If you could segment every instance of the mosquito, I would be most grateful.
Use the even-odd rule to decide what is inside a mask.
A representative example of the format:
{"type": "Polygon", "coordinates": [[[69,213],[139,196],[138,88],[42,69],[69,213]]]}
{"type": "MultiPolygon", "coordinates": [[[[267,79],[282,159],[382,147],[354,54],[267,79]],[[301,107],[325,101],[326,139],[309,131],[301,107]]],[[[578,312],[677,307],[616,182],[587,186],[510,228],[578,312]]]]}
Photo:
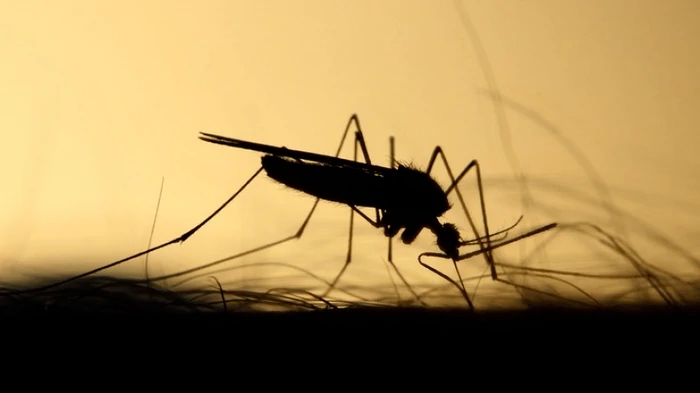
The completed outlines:
{"type": "MultiPolygon", "coordinates": [[[[489,235],[479,164],[473,159],[455,178],[440,145],[434,148],[426,170],[422,171],[411,165],[398,163],[395,159],[394,138],[390,137],[390,166],[386,167],[372,164],[358,116],[353,113],[348,122],[335,155],[331,156],[240,140],[202,132],[199,138],[203,141],[262,153],[261,166],[238,191],[205,220],[180,238],[183,242],[216,215],[264,170],[270,179],[316,198],[314,203],[298,230],[293,235],[263,247],[267,248],[291,240],[301,238],[320,200],[339,203],[350,207],[350,216],[348,246],[345,263],[322,296],[326,296],[333,289],[352,261],[352,243],[355,213],[375,228],[382,229],[388,240],[388,261],[399,277],[416,298],[420,299],[395,266],[392,254],[392,240],[402,231],[400,238],[404,244],[412,244],[422,231],[427,228],[435,235],[437,245],[442,253],[425,253],[420,256],[437,256],[452,259],[459,276],[456,262],[482,253],[491,269],[492,278],[497,279],[492,254],[493,249],[551,228],[557,224],[550,224],[505,242],[492,244],[491,237],[504,233],[517,225],[520,219],[511,227],[489,235]],[[476,171],[485,236],[480,236],[467,209],[458,187],[459,183],[472,168],[476,171]],[[455,191],[475,235],[475,239],[463,240],[456,226],[447,222],[443,223],[439,220],[452,206],[447,197],[455,191]],[[430,174],[439,156],[444,164],[452,184],[445,191],[430,174]],[[355,124],[353,160],[338,158],[353,124],[355,124]],[[479,244],[481,250],[460,256],[460,246],[479,244]],[[361,207],[375,209],[374,220],[361,211],[361,207]],[[364,162],[358,161],[358,146],[361,150],[364,162]]],[[[421,265],[446,279],[458,288],[472,310],[473,305],[464,287],[419,259],[421,265]]]]}

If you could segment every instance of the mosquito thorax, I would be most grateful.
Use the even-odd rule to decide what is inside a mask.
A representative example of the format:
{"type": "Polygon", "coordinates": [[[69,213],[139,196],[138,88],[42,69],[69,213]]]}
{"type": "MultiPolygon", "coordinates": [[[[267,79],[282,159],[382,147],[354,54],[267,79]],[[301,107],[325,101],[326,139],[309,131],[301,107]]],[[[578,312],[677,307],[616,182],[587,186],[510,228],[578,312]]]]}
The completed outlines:
{"type": "Polygon", "coordinates": [[[442,215],[451,208],[450,204],[444,191],[438,183],[428,173],[424,172],[413,166],[400,163],[397,167],[396,176],[393,180],[393,187],[402,198],[396,203],[408,203],[405,207],[407,211],[418,212],[425,217],[438,217],[442,215]]]}

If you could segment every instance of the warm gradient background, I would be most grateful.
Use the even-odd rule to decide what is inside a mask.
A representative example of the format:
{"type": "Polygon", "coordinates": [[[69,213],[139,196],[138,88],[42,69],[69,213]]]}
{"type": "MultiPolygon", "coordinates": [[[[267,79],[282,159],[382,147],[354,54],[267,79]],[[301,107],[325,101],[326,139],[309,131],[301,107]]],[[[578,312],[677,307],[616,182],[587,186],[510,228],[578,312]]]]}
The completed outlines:
{"type": "MultiPolygon", "coordinates": [[[[1,1],[0,24],[0,169],[3,185],[0,195],[0,259],[4,281],[57,276],[97,267],[146,248],[162,178],[166,178],[153,244],[173,239],[205,217],[246,180],[259,165],[259,154],[203,143],[196,138],[201,131],[332,155],[349,115],[359,113],[373,160],[386,165],[389,135],[397,136],[397,157],[424,166],[435,144],[442,145],[456,171],[476,157],[482,165],[492,231],[509,225],[521,214],[527,215],[520,230],[551,221],[591,221],[629,240],[648,261],[669,270],[693,276],[697,268],[687,255],[697,255],[698,173],[700,70],[700,3],[694,0],[444,1],[62,1],[1,1]],[[488,92],[496,87],[513,105],[495,106],[488,92]],[[516,180],[518,170],[530,181],[526,194],[516,180]],[[668,236],[678,248],[666,244],[657,235],[668,236]],[[621,210],[613,215],[610,202],[621,210]]],[[[151,256],[150,274],[171,273],[231,255],[295,232],[312,201],[262,178],[192,239],[151,256]]],[[[340,267],[345,255],[348,209],[322,203],[303,240],[219,266],[226,269],[244,262],[284,262],[309,269],[329,280],[340,267]]],[[[625,261],[592,242],[564,234],[529,264],[576,271],[611,272],[625,270],[625,261]]],[[[356,220],[355,262],[344,282],[376,289],[388,284],[385,241],[380,232],[356,220]]],[[[218,275],[221,280],[242,280],[252,286],[307,285],[293,269],[261,266],[218,275]]],[[[441,283],[414,262],[418,252],[435,249],[427,231],[413,247],[397,246],[396,261],[411,282],[441,283]]],[[[501,259],[514,262],[549,234],[501,251],[501,259]]],[[[142,258],[106,273],[141,277],[145,268],[142,258]]],[[[465,264],[464,275],[482,274],[483,258],[465,264]]],[[[626,284],[607,282],[587,289],[601,293],[626,284]]],[[[475,196],[472,176],[461,189],[475,196]]],[[[468,228],[456,209],[450,218],[468,228]]],[[[437,178],[446,186],[445,174],[438,166],[437,178]]]]}

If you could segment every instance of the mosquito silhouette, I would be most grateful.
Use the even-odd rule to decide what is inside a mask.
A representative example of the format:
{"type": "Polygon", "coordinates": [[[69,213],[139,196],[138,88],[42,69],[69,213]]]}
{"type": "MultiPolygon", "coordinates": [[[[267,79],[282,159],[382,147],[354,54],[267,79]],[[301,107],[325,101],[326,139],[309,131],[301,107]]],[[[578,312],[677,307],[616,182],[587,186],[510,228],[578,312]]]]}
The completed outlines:
{"type": "MultiPolygon", "coordinates": [[[[479,163],[474,159],[455,177],[440,146],[435,146],[425,173],[410,165],[397,164],[395,160],[394,137],[390,138],[390,167],[372,165],[357,115],[353,114],[347,124],[334,157],[250,142],[204,133],[199,138],[208,142],[266,153],[262,158],[262,166],[232,195],[204,220],[178,237],[127,257],[80,274],[47,285],[19,291],[0,292],[0,296],[35,293],[55,288],[116,266],[188,239],[211,220],[239,195],[264,170],[274,180],[315,197],[314,204],[296,233],[284,238],[244,252],[231,258],[236,258],[269,248],[301,237],[321,199],[348,205],[351,210],[347,257],[343,267],[321,298],[325,297],[334,287],[351,262],[354,213],[358,214],[375,227],[384,229],[384,233],[388,238],[388,261],[404,283],[417,299],[422,302],[392,262],[392,239],[403,229],[401,237],[404,243],[411,244],[424,228],[428,228],[435,234],[441,253],[424,252],[417,258],[421,265],[449,282],[459,290],[472,311],[473,304],[465,288],[456,262],[483,254],[491,271],[492,280],[520,287],[498,277],[492,254],[493,250],[556,227],[556,223],[545,225],[505,241],[508,231],[518,225],[522,216],[511,226],[494,234],[489,234],[479,163]],[[457,185],[472,168],[475,168],[485,234],[482,238],[479,234],[457,185]],[[450,223],[440,223],[439,218],[452,207],[447,198],[454,190],[476,238],[462,241],[456,226],[450,223]],[[451,259],[459,278],[459,283],[421,260],[424,256],[451,259]],[[444,191],[429,174],[439,155],[451,180],[451,185],[444,191]],[[353,161],[338,158],[352,124],[356,125],[353,161]],[[460,255],[459,248],[468,245],[480,245],[478,250],[460,255]],[[375,208],[376,220],[371,219],[357,207],[375,208]],[[361,148],[365,162],[357,162],[357,146],[361,148]],[[505,234],[497,243],[491,243],[491,237],[505,234]]],[[[211,267],[218,261],[200,268],[211,267]]]]}
{"type": "Polygon", "coordinates": [[[392,258],[392,239],[402,231],[400,238],[404,244],[412,244],[424,228],[429,229],[435,235],[437,245],[442,253],[423,253],[419,258],[420,264],[458,287],[471,309],[473,305],[464,287],[422,261],[422,256],[436,256],[452,259],[458,274],[456,262],[483,253],[491,269],[492,278],[497,279],[492,253],[493,249],[552,228],[557,224],[550,224],[504,242],[492,244],[491,237],[502,234],[516,226],[522,217],[511,227],[493,234],[489,233],[479,165],[476,160],[471,161],[455,178],[440,145],[436,146],[425,171],[395,161],[394,137],[390,137],[390,167],[384,167],[372,164],[357,114],[353,114],[348,122],[335,155],[331,156],[240,140],[202,132],[199,139],[212,143],[264,153],[261,159],[261,166],[238,191],[204,221],[180,237],[183,242],[217,214],[240,193],[264,170],[271,179],[316,198],[311,209],[295,234],[263,247],[267,248],[302,236],[320,200],[340,203],[350,207],[350,223],[347,254],[345,264],[322,296],[327,295],[336,285],[352,261],[352,242],[355,213],[360,216],[375,228],[382,229],[388,240],[388,261],[409,290],[420,300],[396,267],[392,258]],[[473,167],[476,172],[485,236],[480,236],[472,220],[457,185],[473,167]],[[449,194],[455,191],[475,235],[475,239],[463,240],[456,226],[451,223],[441,223],[439,219],[452,207],[448,199],[449,194]],[[452,184],[445,190],[429,175],[438,156],[443,160],[452,184]],[[338,158],[353,123],[356,128],[353,160],[338,158]],[[480,250],[462,255],[458,254],[461,246],[479,244],[480,250]],[[361,211],[360,207],[375,208],[375,220],[361,211]],[[358,161],[358,146],[362,152],[364,162],[358,161]]]}

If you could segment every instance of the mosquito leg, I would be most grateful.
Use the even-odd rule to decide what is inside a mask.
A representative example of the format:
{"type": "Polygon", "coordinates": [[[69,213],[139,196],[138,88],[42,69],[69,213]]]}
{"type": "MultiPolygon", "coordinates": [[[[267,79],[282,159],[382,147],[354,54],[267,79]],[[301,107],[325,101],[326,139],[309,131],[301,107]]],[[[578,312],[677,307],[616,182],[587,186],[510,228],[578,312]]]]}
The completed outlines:
{"type": "Polygon", "coordinates": [[[182,235],[178,240],[178,242],[183,242],[185,241],[212,219],[219,213],[249,185],[255,177],[257,177],[263,169],[261,166],[250,179],[234,194],[228,199],[218,208],[209,216],[196,226],[187,232],[182,235]]]}
{"type": "Polygon", "coordinates": [[[467,218],[476,240],[483,254],[490,269],[492,279],[496,280],[497,276],[495,268],[495,264],[492,256],[491,235],[489,232],[487,216],[486,212],[480,168],[477,160],[472,160],[462,171],[459,175],[455,178],[445,155],[440,146],[436,146],[430,159],[426,172],[430,173],[438,156],[441,158],[452,183],[445,192],[447,196],[453,191],[455,191],[461,206],[467,218]],[[473,168],[475,168],[480,200],[482,218],[485,232],[485,237],[481,237],[467,208],[462,195],[458,187],[459,181],[473,168]],[[486,242],[485,246],[482,238],[486,242]]]}
{"type": "MultiPolygon", "coordinates": [[[[357,115],[353,114],[346,128],[346,133],[352,122],[355,122],[356,128],[353,152],[353,161],[357,162],[358,150],[358,145],[361,149],[365,163],[371,165],[371,161],[357,115]]],[[[342,273],[351,261],[352,257],[352,244],[354,228],[354,215],[356,211],[360,211],[355,207],[351,207],[350,213],[349,232],[348,248],[346,257],[345,266],[341,272],[342,273]]],[[[381,221],[379,209],[375,209],[376,220],[373,225],[378,225],[381,221]]],[[[333,283],[334,285],[337,281],[337,277],[333,283]]]]}
{"type": "MultiPolygon", "coordinates": [[[[320,200],[319,198],[315,198],[315,200],[309,212],[299,228],[295,234],[291,238],[299,239],[303,234],[318,204],[320,200]]],[[[353,121],[355,121],[359,129],[359,123],[357,119],[357,115],[353,114],[350,119],[346,127],[342,136],[338,147],[334,155],[335,158],[338,158],[344,144],[353,121]]]]}
{"type": "MultiPolygon", "coordinates": [[[[372,165],[362,130],[360,124],[358,116],[355,114],[353,114],[350,119],[346,127],[345,134],[344,132],[343,141],[347,134],[351,124],[354,122],[356,126],[355,138],[354,153],[354,161],[357,161],[357,150],[358,144],[361,149],[366,164],[372,165]]],[[[379,209],[375,209],[376,218],[376,222],[380,222],[381,218],[379,209]]],[[[336,155],[338,155],[340,151],[342,146],[337,151],[336,155]]]]}
{"type": "Polygon", "coordinates": [[[551,228],[549,225],[530,232],[526,234],[507,241],[501,242],[495,245],[491,242],[493,236],[489,232],[480,168],[479,163],[473,159],[455,179],[445,155],[440,146],[437,146],[432,155],[427,170],[428,174],[432,168],[437,157],[439,155],[443,162],[452,183],[445,192],[448,196],[450,192],[455,191],[457,195],[463,210],[475,235],[474,241],[479,245],[480,251],[461,256],[456,260],[452,260],[456,270],[458,260],[467,259],[469,254],[477,255],[483,254],[490,270],[492,280],[512,285],[519,290],[518,285],[509,282],[498,277],[496,269],[496,264],[493,258],[493,249],[510,243],[515,240],[531,236],[541,231],[551,228]],[[475,168],[480,200],[481,210],[485,234],[482,238],[476,228],[467,208],[458,186],[459,183],[462,179],[472,168],[475,168]]]}
{"type": "MultiPolygon", "coordinates": [[[[379,209],[375,209],[376,221],[373,221],[358,209],[354,206],[350,206],[349,234],[348,239],[348,246],[345,263],[339,272],[326,290],[321,296],[324,297],[333,290],[335,286],[348,267],[352,259],[352,253],[354,226],[354,216],[356,212],[358,213],[373,226],[380,227],[381,219],[379,209]]],[[[336,157],[340,153],[343,144],[353,122],[356,128],[354,141],[353,156],[354,161],[358,161],[358,146],[360,147],[365,163],[371,164],[371,160],[357,115],[353,114],[350,118],[346,126],[343,136],[341,140],[341,144],[336,152],[336,157]]]]}
{"type": "MultiPolygon", "coordinates": [[[[345,263],[343,267],[322,296],[327,296],[333,289],[349,265],[352,259],[352,246],[354,223],[354,214],[358,213],[367,221],[376,228],[381,228],[381,219],[379,209],[375,209],[376,221],[373,221],[354,206],[351,206],[349,229],[348,250],[345,263]]],[[[337,155],[341,151],[343,143],[352,124],[354,123],[356,127],[353,160],[357,162],[357,148],[360,147],[365,163],[372,164],[360,124],[358,116],[354,113],[349,120],[342,138],[341,143],[336,153],[337,155]]],[[[392,258],[391,243],[391,238],[389,238],[389,242],[388,261],[403,283],[408,288],[412,295],[422,303],[418,294],[411,287],[394,263],[392,258]]],[[[392,153],[391,160],[391,169],[394,165],[393,149],[393,136],[390,141],[392,153]]]]}
{"type": "MultiPolygon", "coordinates": [[[[489,233],[480,172],[478,162],[474,160],[468,164],[456,178],[454,176],[450,166],[446,157],[440,146],[436,146],[431,156],[426,172],[429,174],[432,170],[436,159],[439,155],[451,180],[451,185],[445,192],[446,196],[454,189],[472,230],[475,235],[475,240],[479,245],[488,265],[491,270],[492,278],[496,279],[495,265],[491,251],[491,236],[489,233]],[[458,186],[459,181],[475,166],[477,174],[477,181],[480,197],[482,215],[484,222],[485,234],[484,238],[487,244],[485,248],[482,237],[479,233],[467,208],[458,186]]],[[[460,280],[459,288],[471,309],[473,309],[473,305],[464,286],[456,261],[453,260],[454,267],[460,280]]],[[[421,262],[421,265],[427,268],[425,264],[421,262]]],[[[428,268],[433,272],[435,270],[428,268]]],[[[453,283],[455,281],[447,280],[453,283]]]]}
{"type": "MultiPolygon", "coordinates": [[[[390,165],[389,167],[393,169],[395,168],[395,141],[393,136],[391,136],[389,140],[390,146],[390,165]]],[[[388,240],[388,259],[389,261],[393,261],[393,237],[389,235],[388,240]]]]}
{"type": "MultiPolygon", "coordinates": [[[[493,249],[512,242],[514,239],[494,245],[491,241],[494,234],[490,234],[488,226],[480,167],[476,160],[472,160],[456,178],[453,178],[451,171],[444,153],[438,145],[431,159],[431,166],[437,155],[440,155],[447,169],[448,174],[453,181],[451,186],[446,191],[447,196],[452,190],[456,191],[461,205],[468,219],[473,231],[476,236],[475,240],[479,245],[480,249],[480,253],[483,253],[489,267],[492,280],[505,283],[513,286],[516,290],[521,291],[523,287],[507,280],[499,278],[496,269],[496,264],[493,258],[493,249]],[[485,245],[478,233],[468,212],[466,205],[458,187],[459,181],[468,173],[471,168],[475,168],[480,200],[481,211],[485,233],[485,245]]],[[[531,236],[542,231],[554,227],[550,224],[515,238],[520,239],[531,236]]],[[[467,259],[461,255],[458,260],[467,259]]]]}
{"type": "Polygon", "coordinates": [[[17,294],[22,293],[32,293],[39,292],[57,287],[119,265],[131,260],[161,249],[176,243],[181,243],[185,241],[212,219],[232,201],[259,175],[264,168],[260,167],[237,191],[209,216],[200,223],[180,236],[171,240],[161,244],[119,260],[57,282],[42,286],[16,292],[17,294]]]}
{"type": "MultiPolygon", "coordinates": [[[[399,277],[409,290],[416,299],[420,302],[425,305],[425,303],[421,300],[419,295],[415,292],[405,279],[393,262],[393,237],[389,235],[388,240],[388,260],[396,272],[399,277]]],[[[396,165],[395,154],[395,139],[392,135],[389,139],[390,149],[389,167],[394,169],[396,165]]]]}

